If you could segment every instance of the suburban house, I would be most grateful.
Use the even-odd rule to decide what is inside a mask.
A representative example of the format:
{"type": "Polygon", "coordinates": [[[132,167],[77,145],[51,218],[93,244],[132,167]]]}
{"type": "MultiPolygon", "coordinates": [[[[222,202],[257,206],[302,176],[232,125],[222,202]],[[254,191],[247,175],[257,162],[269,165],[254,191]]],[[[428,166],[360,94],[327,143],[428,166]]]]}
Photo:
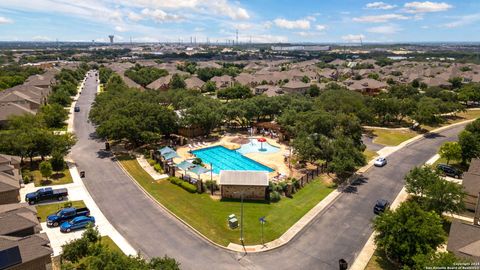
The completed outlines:
{"type": "Polygon", "coordinates": [[[467,194],[465,198],[465,204],[467,209],[473,211],[477,210],[476,209],[480,191],[480,159],[472,159],[468,171],[463,174],[463,179],[462,183],[464,190],[467,194]]]}
{"type": "Polygon", "coordinates": [[[304,93],[309,89],[310,85],[306,83],[299,81],[289,81],[289,82],[282,86],[282,91],[286,93],[304,93]]]}
{"type": "Polygon", "coordinates": [[[53,251],[50,246],[50,241],[45,233],[38,233],[41,229],[37,216],[36,208],[25,203],[16,203],[12,204],[0,205],[0,269],[19,270],[38,270],[51,269],[51,255],[53,251]]]}
{"type": "Polygon", "coordinates": [[[477,224],[468,224],[458,220],[454,220],[451,225],[450,230],[447,246],[447,250],[455,254],[456,256],[465,258],[476,262],[480,262],[480,226],[477,224]]]}
{"type": "Polygon", "coordinates": [[[274,85],[261,85],[254,88],[254,93],[255,95],[259,95],[263,94],[268,96],[269,97],[275,96],[283,94],[283,89],[282,91],[281,87],[274,85]]]}
{"type": "Polygon", "coordinates": [[[269,183],[268,178],[268,173],[260,171],[229,171],[225,170],[220,172],[220,177],[219,184],[222,198],[238,199],[243,198],[247,200],[264,200],[268,199],[269,192],[268,191],[268,187],[269,183]]]}
{"type": "Polygon", "coordinates": [[[154,90],[167,90],[169,87],[171,79],[174,76],[170,74],[169,75],[161,77],[153,82],[146,86],[146,88],[154,90]]]}
{"type": "Polygon", "coordinates": [[[193,76],[191,77],[190,77],[185,80],[186,88],[188,89],[201,90],[205,82],[197,77],[193,76]]]}
{"type": "Polygon", "coordinates": [[[20,192],[19,194],[21,177],[20,174],[20,160],[16,157],[5,155],[0,155],[0,205],[5,204],[16,203],[20,201],[20,192]]]}
{"type": "Polygon", "coordinates": [[[373,79],[367,78],[359,80],[348,80],[344,82],[349,90],[356,91],[361,93],[370,95],[379,93],[380,91],[385,90],[388,86],[388,84],[373,79]]]}
{"type": "Polygon", "coordinates": [[[232,77],[228,75],[225,75],[221,76],[216,76],[210,79],[216,84],[217,89],[232,87],[234,83],[234,81],[232,77]]]}

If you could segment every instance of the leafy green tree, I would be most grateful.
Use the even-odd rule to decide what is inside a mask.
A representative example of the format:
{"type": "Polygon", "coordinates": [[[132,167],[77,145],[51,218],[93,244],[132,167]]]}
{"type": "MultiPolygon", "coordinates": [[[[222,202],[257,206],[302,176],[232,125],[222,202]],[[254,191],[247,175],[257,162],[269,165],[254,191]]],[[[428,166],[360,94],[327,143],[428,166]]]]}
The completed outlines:
{"type": "Polygon", "coordinates": [[[53,103],[55,104],[49,104],[42,107],[41,106],[40,115],[47,126],[47,127],[52,128],[59,128],[63,126],[68,118],[68,113],[61,105],[57,104],[53,103]]]}
{"type": "Polygon", "coordinates": [[[420,206],[414,202],[404,202],[394,211],[387,211],[374,220],[374,228],[378,234],[374,237],[377,248],[384,252],[391,261],[401,266],[411,267],[415,265],[415,257],[421,254],[429,254],[435,251],[439,245],[445,241],[446,236],[442,226],[442,219],[438,214],[422,210],[420,206]]]}
{"type": "Polygon", "coordinates": [[[436,181],[440,181],[442,180],[439,174],[433,169],[429,167],[414,167],[405,177],[406,182],[405,187],[407,192],[416,196],[422,196],[426,194],[428,190],[436,181]]]}
{"type": "Polygon", "coordinates": [[[221,99],[231,100],[234,99],[242,99],[249,98],[253,96],[252,92],[249,87],[237,84],[231,87],[225,89],[221,89],[217,91],[217,97],[221,99]]]}
{"type": "Polygon", "coordinates": [[[178,74],[173,74],[173,75],[170,81],[170,87],[173,89],[184,89],[186,88],[186,84],[183,78],[178,74]]]}
{"type": "Polygon", "coordinates": [[[201,92],[206,92],[210,93],[211,92],[215,92],[217,90],[215,82],[211,81],[207,81],[204,85],[202,89],[203,91],[201,92]]]}
{"type": "Polygon", "coordinates": [[[307,95],[311,96],[312,97],[316,97],[320,95],[320,89],[317,84],[312,84],[307,91],[307,95]]]}
{"type": "Polygon", "coordinates": [[[466,164],[468,161],[469,163],[472,158],[480,157],[480,141],[477,135],[467,130],[463,130],[459,135],[459,142],[458,142],[462,150],[462,163],[466,164]]]}
{"type": "Polygon", "coordinates": [[[447,268],[445,267],[457,268],[460,263],[465,263],[469,260],[458,258],[452,253],[448,252],[433,252],[426,254],[419,254],[413,257],[414,265],[411,269],[423,269],[432,268],[430,269],[439,268],[447,268]]]}
{"type": "Polygon", "coordinates": [[[376,80],[379,80],[380,78],[379,74],[375,73],[370,73],[368,76],[368,78],[376,80]]]}
{"type": "Polygon", "coordinates": [[[443,158],[447,160],[447,164],[449,164],[450,160],[461,160],[462,156],[462,149],[461,145],[457,142],[446,142],[440,147],[439,154],[441,158],[443,158]]]}
{"type": "Polygon", "coordinates": [[[58,173],[64,170],[65,166],[65,163],[64,158],[61,152],[57,150],[56,150],[52,153],[52,157],[50,160],[51,165],[54,172],[58,173]]]}
{"type": "Polygon", "coordinates": [[[340,181],[343,181],[353,173],[357,167],[365,165],[366,161],[362,151],[357,148],[351,138],[341,136],[341,137],[336,139],[333,143],[333,157],[329,165],[329,169],[336,174],[340,181]]]}
{"type": "Polygon", "coordinates": [[[305,83],[309,83],[310,82],[310,78],[308,76],[304,75],[301,79],[301,81],[305,83]]]}
{"type": "Polygon", "coordinates": [[[455,77],[450,79],[449,78],[449,82],[453,85],[452,86],[453,89],[457,89],[461,88],[463,82],[463,78],[459,77],[455,77]]]}
{"type": "Polygon", "coordinates": [[[39,168],[41,175],[47,179],[51,176],[53,172],[52,165],[49,161],[44,161],[40,163],[39,168]]]}

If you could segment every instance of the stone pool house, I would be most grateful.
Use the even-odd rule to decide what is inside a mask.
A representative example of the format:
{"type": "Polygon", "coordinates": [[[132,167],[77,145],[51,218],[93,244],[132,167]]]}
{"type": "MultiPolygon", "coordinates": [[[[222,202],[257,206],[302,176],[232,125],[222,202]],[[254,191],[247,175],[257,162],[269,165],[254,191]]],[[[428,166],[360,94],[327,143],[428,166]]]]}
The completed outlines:
{"type": "Polygon", "coordinates": [[[233,171],[225,170],[220,172],[219,184],[222,198],[235,199],[240,199],[243,193],[244,200],[267,200],[269,195],[268,188],[269,183],[268,178],[268,173],[261,171],[233,171]]]}

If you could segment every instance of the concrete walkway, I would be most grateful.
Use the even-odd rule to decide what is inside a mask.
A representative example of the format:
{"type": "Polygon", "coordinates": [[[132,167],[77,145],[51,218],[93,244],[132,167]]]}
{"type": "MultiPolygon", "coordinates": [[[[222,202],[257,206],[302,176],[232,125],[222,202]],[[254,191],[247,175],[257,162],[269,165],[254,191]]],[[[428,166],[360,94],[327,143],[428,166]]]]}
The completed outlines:
{"type": "Polygon", "coordinates": [[[156,171],[155,170],[148,162],[143,155],[136,155],[136,157],[137,161],[142,168],[155,180],[160,180],[165,179],[169,177],[167,174],[161,174],[156,171]]]}
{"type": "MultiPolygon", "coordinates": [[[[135,256],[137,252],[109,222],[94,201],[85,187],[83,182],[74,163],[67,161],[68,167],[73,180],[71,184],[48,186],[55,189],[62,188],[67,188],[69,193],[68,199],[71,201],[83,201],[88,208],[90,209],[91,215],[95,217],[97,227],[102,236],[109,236],[119,247],[126,255],[131,255],[135,256]]],[[[69,233],[61,233],[58,227],[56,228],[48,228],[45,222],[41,223],[43,232],[47,233],[50,240],[50,244],[53,249],[54,256],[61,254],[62,250],[62,245],[79,238],[83,232],[83,230],[81,230],[69,233]]],[[[21,189],[21,194],[22,202],[24,202],[25,194],[39,189],[39,187],[35,187],[32,182],[21,189]]],[[[54,203],[59,203],[55,201],[54,203]]]]}

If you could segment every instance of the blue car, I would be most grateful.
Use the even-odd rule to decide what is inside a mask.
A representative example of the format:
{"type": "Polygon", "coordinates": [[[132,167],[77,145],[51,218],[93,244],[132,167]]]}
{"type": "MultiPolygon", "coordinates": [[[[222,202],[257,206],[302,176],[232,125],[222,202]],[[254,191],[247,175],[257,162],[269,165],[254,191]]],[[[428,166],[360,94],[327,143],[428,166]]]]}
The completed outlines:
{"type": "Polygon", "coordinates": [[[82,229],[86,227],[91,224],[92,225],[96,224],[95,223],[95,218],[92,216],[80,216],[75,218],[70,221],[62,223],[60,227],[60,231],[63,232],[70,232],[73,230],[82,229]]]}

